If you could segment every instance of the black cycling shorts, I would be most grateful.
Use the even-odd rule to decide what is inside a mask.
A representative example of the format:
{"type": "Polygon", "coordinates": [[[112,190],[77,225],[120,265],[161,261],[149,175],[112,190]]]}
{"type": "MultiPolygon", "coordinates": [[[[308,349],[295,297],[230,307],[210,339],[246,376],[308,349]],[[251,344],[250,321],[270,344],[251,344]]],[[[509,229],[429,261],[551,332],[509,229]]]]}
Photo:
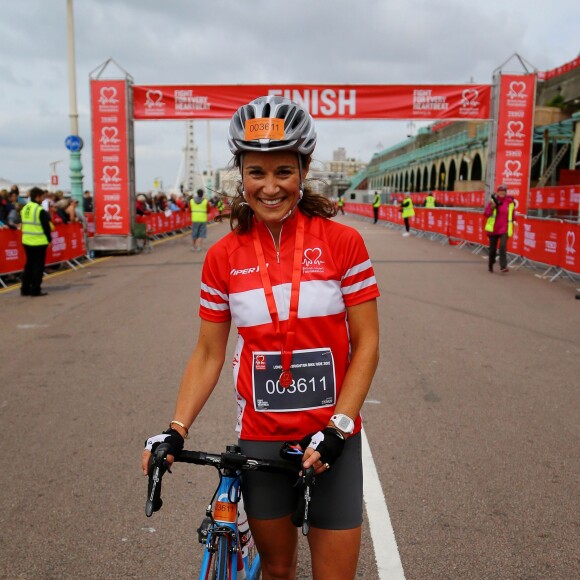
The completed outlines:
{"type": "MultiPolygon", "coordinates": [[[[362,523],[363,482],[361,448],[361,437],[360,433],[347,439],[342,453],[330,470],[317,476],[310,505],[310,522],[312,526],[323,529],[350,529],[359,527],[362,523]]],[[[280,518],[292,514],[297,503],[299,491],[294,485],[298,477],[285,474],[244,471],[242,477],[242,490],[246,512],[250,517],[263,520],[280,518]]],[[[239,440],[239,444],[244,454],[251,457],[280,460],[279,452],[283,442],[239,440]]]]}

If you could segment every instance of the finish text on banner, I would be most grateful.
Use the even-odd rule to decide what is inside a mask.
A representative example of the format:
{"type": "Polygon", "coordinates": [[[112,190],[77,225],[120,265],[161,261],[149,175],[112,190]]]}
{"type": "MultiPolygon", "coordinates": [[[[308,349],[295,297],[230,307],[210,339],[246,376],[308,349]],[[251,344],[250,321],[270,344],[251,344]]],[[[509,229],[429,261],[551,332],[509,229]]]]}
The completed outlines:
{"type": "Polygon", "coordinates": [[[535,75],[502,75],[500,83],[499,109],[497,133],[497,145],[494,186],[505,184],[508,188],[508,194],[514,197],[518,205],[517,209],[519,213],[523,214],[527,213],[527,202],[529,187],[530,155],[533,137],[533,125],[535,90],[535,75]]]}
{"type": "Polygon", "coordinates": [[[92,135],[95,220],[95,235],[128,235],[131,231],[129,202],[128,131],[127,94],[127,83],[123,80],[91,80],[92,135]]]}
{"type": "Polygon", "coordinates": [[[280,95],[300,103],[316,118],[339,119],[486,119],[490,117],[491,85],[304,85],[189,85],[133,86],[134,119],[207,119],[230,118],[240,106],[260,96],[268,95],[280,95]]]}

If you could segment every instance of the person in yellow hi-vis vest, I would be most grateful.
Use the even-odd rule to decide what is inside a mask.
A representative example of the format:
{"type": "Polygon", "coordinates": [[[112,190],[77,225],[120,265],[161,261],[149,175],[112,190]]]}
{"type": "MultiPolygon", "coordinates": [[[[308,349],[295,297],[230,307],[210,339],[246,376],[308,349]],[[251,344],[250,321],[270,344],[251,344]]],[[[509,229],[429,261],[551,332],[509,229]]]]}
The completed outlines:
{"type": "Polygon", "coordinates": [[[379,210],[381,203],[380,193],[376,190],[375,195],[373,202],[374,223],[375,225],[378,221],[379,215],[379,210]]]}
{"type": "Polygon", "coordinates": [[[501,184],[497,189],[497,193],[492,195],[490,201],[484,211],[484,215],[488,218],[484,228],[489,238],[489,254],[488,269],[490,273],[493,273],[493,268],[496,260],[498,241],[499,243],[499,253],[500,271],[503,273],[508,273],[507,260],[507,241],[513,234],[513,224],[515,220],[515,201],[513,197],[507,195],[507,186],[501,184]]]}
{"type": "Polygon", "coordinates": [[[402,235],[406,237],[410,236],[410,226],[409,219],[415,215],[413,202],[408,191],[401,203],[400,213],[401,212],[404,221],[405,227],[405,231],[402,235]]]}
{"type": "Polygon", "coordinates": [[[436,200],[432,192],[428,192],[424,202],[424,207],[429,208],[435,208],[436,206],[436,200]]]}
{"type": "Polygon", "coordinates": [[[202,252],[203,241],[206,237],[207,233],[208,211],[209,201],[204,197],[204,193],[202,189],[198,189],[195,196],[190,201],[190,207],[192,223],[192,251],[202,252]]]}
{"type": "Polygon", "coordinates": [[[338,212],[339,210],[342,215],[345,215],[344,206],[345,205],[344,194],[338,197],[337,208],[338,206],[338,212]]]}
{"type": "Polygon", "coordinates": [[[48,246],[51,242],[51,223],[49,215],[40,205],[44,192],[39,187],[34,187],[29,192],[29,202],[21,209],[22,231],[22,242],[26,256],[25,268],[22,276],[21,291],[21,296],[45,296],[47,293],[41,289],[43,274],[48,246]]]}

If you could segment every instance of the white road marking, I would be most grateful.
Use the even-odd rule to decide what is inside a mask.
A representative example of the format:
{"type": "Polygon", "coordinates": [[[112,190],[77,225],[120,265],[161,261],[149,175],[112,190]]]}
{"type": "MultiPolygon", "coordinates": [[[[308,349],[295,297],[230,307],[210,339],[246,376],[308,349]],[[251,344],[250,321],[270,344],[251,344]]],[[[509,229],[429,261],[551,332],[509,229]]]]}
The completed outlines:
{"type": "Polygon", "coordinates": [[[21,324],[17,325],[18,330],[19,329],[27,329],[44,328],[48,328],[49,324],[21,324]]]}
{"type": "Polygon", "coordinates": [[[387,506],[373,459],[367,437],[363,428],[361,432],[362,440],[362,456],[364,477],[363,484],[364,498],[371,536],[373,543],[379,578],[383,580],[405,580],[403,568],[389,515],[387,506]]]}

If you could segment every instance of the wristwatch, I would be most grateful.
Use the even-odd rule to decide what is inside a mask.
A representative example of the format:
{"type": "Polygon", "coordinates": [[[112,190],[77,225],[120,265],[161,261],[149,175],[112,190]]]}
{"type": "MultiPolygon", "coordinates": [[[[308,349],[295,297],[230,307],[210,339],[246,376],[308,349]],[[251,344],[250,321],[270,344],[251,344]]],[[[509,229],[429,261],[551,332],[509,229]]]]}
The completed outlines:
{"type": "Polygon", "coordinates": [[[348,435],[353,433],[354,429],[354,422],[351,418],[346,415],[342,414],[337,414],[332,416],[330,420],[335,427],[342,432],[348,435]]]}

